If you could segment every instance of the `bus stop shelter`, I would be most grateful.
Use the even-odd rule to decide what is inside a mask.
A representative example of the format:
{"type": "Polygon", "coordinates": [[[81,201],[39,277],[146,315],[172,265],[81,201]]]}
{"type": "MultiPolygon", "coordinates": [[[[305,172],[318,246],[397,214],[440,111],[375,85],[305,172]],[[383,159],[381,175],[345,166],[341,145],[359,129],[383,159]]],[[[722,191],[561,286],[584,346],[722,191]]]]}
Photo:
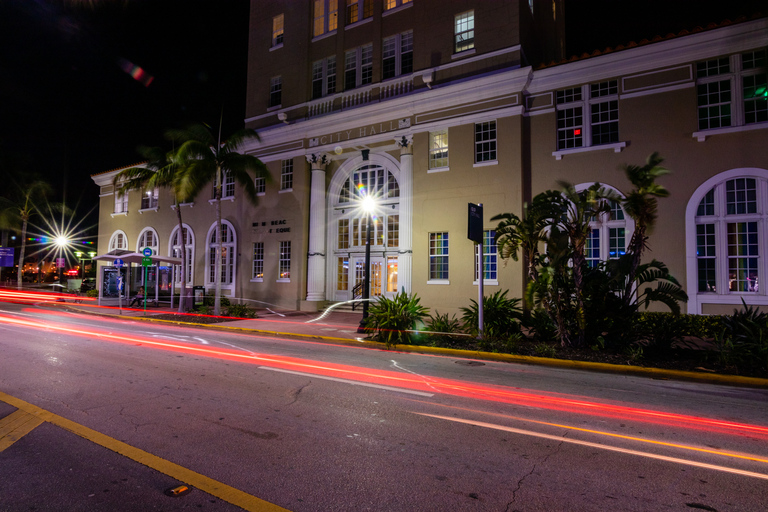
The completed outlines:
{"type": "Polygon", "coordinates": [[[177,267],[181,265],[181,258],[157,255],[149,256],[151,264],[147,266],[141,265],[145,255],[136,252],[117,251],[97,256],[92,260],[105,263],[99,266],[97,276],[98,304],[112,305],[124,299],[129,300],[146,281],[145,296],[148,302],[168,302],[173,306],[175,293],[174,280],[174,273],[177,267]],[[120,285],[122,281],[122,290],[120,285]]]}

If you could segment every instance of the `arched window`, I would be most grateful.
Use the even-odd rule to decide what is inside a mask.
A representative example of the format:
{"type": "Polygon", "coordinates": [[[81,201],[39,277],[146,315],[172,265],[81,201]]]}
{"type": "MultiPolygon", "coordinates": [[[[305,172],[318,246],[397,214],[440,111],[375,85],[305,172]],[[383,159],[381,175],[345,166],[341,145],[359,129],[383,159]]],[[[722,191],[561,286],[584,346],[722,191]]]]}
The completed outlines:
{"type": "MultiPolygon", "coordinates": [[[[186,255],[186,282],[187,286],[191,286],[193,281],[193,267],[194,241],[194,234],[192,230],[188,225],[184,224],[183,229],[184,242],[186,255]]],[[[180,231],[178,225],[172,232],[170,239],[169,252],[173,257],[182,258],[181,249],[181,242],[180,231]]],[[[181,265],[174,265],[174,279],[177,284],[181,284],[181,265]]]]}
{"type": "Polygon", "coordinates": [[[141,252],[145,248],[151,248],[153,252],[153,255],[158,255],[159,240],[156,231],[152,228],[148,227],[143,230],[139,235],[137,243],[136,252],[141,252]]]}
{"type": "Polygon", "coordinates": [[[123,231],[119,230],[114,232],[110,239],[108,252],[111,253],[118,251],[124,251],[128,249],[128,244],[127,237],[123,231]]]}
{"type": "Polygon", "coordinates": [[[215,284],[215,267],[216,249],[221,246],[221,284],[225,286],[232,286],[235,280],[236,240],[235,230],[230,222],[222,220],[222,229],[221,244],[217,239],[217,228],[218,224],[214,223],[209,230],[207,248],[207,268],[206,283],[211,285],[215,284]]]}
{"type": "Polygon", "coordinates": [[[739,304],[743,298],[752,304],[768,304],[768,297],[764,286],[760,287],[760,282],[768,273],[768,238],[765,233],[768,226],[768,171],[761,169],[737,169],[722,173],[708,180],[698,188],[691,198],[686,211],[686,234],[688,261],[687,284],[689,299],[689,312],[701,313],[701,305],[705,303],[739,304]]]}
{"type": "MultiPolygon", "coordinates": [[[[621,205],[616,200],[610,200],[609,203],[611,208],[610,213],[604,213],[590,221],[590,228],[585,249],[587,262],[590,267],[596,267],[599,262],[611,259],[617,259],[625,253],[634,229],[634,222],[625,213],[621,205]]],[[[585,190],[595,183],[586,183],[574,187],[577,192],[585,190]]],[[[610,185],[599,184],[604,188],[612,191],[623,198],[623,194],[610,185]]]]}

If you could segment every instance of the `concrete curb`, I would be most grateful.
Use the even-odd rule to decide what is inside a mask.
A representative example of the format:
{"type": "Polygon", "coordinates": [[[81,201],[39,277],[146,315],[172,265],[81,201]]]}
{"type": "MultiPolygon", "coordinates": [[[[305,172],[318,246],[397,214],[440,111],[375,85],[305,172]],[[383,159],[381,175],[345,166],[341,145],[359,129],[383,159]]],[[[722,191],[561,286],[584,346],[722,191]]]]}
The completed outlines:
{"type": "Polygon", "coordinates": [[[159,319],[110,314],[88,311],[65,305],[68,309],[89,314],[144,321],[201,327],[214,330],[234,331],[330,341],[341,344],[395,352],[432,354],[452,357],[545,366],[586,371],[631,375],[662,380],[678,380],[732,386],[768,389],[768,379],[721,374],[699,373],[695,372],[593,362],[547,358],[456,349],[410,345],[398,345],[392,348],[387,348],[380,343],[369,340],[360,341],[321,335],[283,332],[250,328],[159,319]]]}

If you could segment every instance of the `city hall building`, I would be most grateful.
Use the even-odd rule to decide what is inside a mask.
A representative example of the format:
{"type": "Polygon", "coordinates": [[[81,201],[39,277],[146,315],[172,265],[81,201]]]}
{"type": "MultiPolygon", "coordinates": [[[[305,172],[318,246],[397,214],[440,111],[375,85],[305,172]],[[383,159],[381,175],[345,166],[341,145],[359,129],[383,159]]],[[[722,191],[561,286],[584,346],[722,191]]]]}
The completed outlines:
{"type": "MultiPolygon", "coordinates": [[[[142,190],[116,196],[111,183],[119,169],[92,176],[100,188],[99,254],[115,256],[149,247],[173,269],[184,236],[188,255],[187,284],[214,289],[214,248],[222,247],[222,293],[252,305],[308,310],[351,299],[365,274],[365,251],[369,214],[361,208],[360,198],[373,194],[376,204],[371,220],[371,295],[390,297],[401,290],[418,295],[431,312],[454,313],[477,297],[481,273],[486,294],[509,289],[509,296],[522,297],[525,283],[522,262],[499,260],[494,241],[494,215],[509,212],[521,215],[525,201],[563,181],[585,188],[597,182],[623,195],[632,188],[620,168],[624,164],[643,165],[649,154],[659,152],[672,173],[658,180],[672,195],[660,200],[658,224],[650,236],[647,257],[663,261],[689,294],[688,313],[729,313],[744,300],[749,304],[768,305],[768,286],[759,284],[768,274],[768,106],[766,91],[768,18],[742,19],[565,59],[563,1],[439,2],[432,0],[251,0],[246,126],[257,130],[262,140],[242,149],[266,163],[273,180],[257,180],[258,205],[251,204],[233,182],[225,182],[222,202],[223,234],[218,240],[210,192],[180,206],[185,229],[179,232],[173,198],[167,190],[142,190]],[[484,206],[482,272],[474,243],[467,238],[468,203],[484,206]]],[[[588,246],[589,261],[605,260],[623,253],[634,229],[631,220],[617,204],[611,214],[594,220],[588,246]]],[[[162,289],[178,286],[180,269],[177,264],[162,289]]],[[[111,263],[107,258],[99,278],[104,291],[111,263]]]]}

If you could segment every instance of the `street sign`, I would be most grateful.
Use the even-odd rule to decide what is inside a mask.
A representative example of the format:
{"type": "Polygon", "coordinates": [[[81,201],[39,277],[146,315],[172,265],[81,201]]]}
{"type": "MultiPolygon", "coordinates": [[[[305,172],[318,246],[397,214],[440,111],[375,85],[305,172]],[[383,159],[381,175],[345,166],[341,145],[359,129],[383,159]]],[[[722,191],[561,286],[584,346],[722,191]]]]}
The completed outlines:
{"type": "Polygon", "coordinates": [[[143,255],[146,257],[151,257],[153,253],[152,249],[148,247],[142,250],[143,255]]]}
{"type": "Polygon", "coordinates": [[[483,204],[478,204],[468,203],[468,239],[473,241],[478,244],[483,242],[483,204]]]}
{"type": "Polygon", "coordinates": [[[146,256],[142,258],[142,266],[151,266],[152,264],[152,258],[150,257],[146,257],[146,256]]]}
{"type": "Polygon", "coordinates": [[[0,267],[14,267],[14,247],[0,247],[0,267]]]}
{"type": "Polygon", "coordinates": [[[124,266],[124,262],[123,260],[118,258],[114,260],[113,265],[118,268],[120,268],[124,266]]]}

